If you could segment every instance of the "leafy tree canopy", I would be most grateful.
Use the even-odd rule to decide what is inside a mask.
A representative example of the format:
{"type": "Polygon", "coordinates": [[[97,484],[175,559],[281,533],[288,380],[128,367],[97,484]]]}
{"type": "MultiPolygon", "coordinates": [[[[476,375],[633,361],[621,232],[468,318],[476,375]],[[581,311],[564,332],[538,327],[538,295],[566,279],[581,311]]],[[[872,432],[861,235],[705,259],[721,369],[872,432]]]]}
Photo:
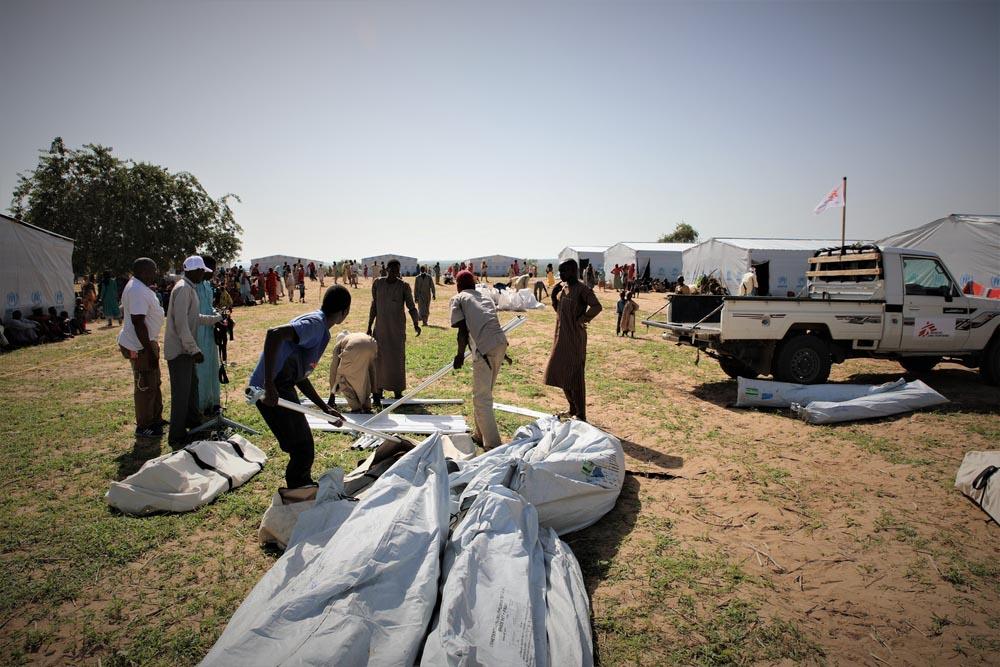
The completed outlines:
{"type": "Polygon", "coordinates": [[[234,259],[241,249],[240,228],[229,205],[230,198],[240,201],[236,195],[230,194],[213,200],[194,176],[186,172],[171,173],[159,165],[118,159],[109,147],[89,143],[79,150],[68,149],[61,138],[56,137],[47,153],[43,152],[34,171],[20,174],[10,208],[12,215],[29,223],[75,239],[73,266],[78,275],[109,270],[119,273],[128,272],[135,257],[145,256],[154,259],[162,270],[179,266],[186,256],[200,252],[210,255],[222,262],[234,259]]]}
{"type": "Polygon", "coordinates": [[[684,222],[679,222],[672,233],[661,236],[658,241],[662,243],[693,243],[697,241],[699,234],[692,226],[684,222]]]}

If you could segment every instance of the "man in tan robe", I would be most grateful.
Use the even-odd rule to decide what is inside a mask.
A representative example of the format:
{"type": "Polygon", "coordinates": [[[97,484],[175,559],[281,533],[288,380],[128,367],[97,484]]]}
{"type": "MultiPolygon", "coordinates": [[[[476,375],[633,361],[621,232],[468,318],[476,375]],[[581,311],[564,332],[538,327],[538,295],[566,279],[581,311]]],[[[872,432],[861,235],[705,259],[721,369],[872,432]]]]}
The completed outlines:
{"type": "Polygon", "coordinates": [[[569,404],[569,414],[582,421],[586,421],[585,365],[587,348],[587,323],[601,312],[602,306],[591,288],[579,281],[579,269],[575,260],[570,259],[560,264],[559,269],[561,282],[554,287],[551,296],[552,305],[557,314],[554,342],[544,375],[544,384],[562,388],[569,404]]]}
{"type": "Polygon", "coordinates": [[[346,399],[350,412],[372,413],[371,397],[376,385],[376,361],[378,354],[378,344],[373,337],[360,333],[340,333],[337,337],[332,356],[330,370],[330,395],[328,404],[335,408],[335,394],[340,393],[346,399]]]}
{"type": "Polygon", "coordinates": [[[427,326],[431,300],[436,298],[436,291],[433,279],[428,273],[426,266],[422,266],[419,275],[415,278],[414,285],[414,294],[420,321],[422,322],[423,326],[427,326]]]}
{"type": "Polygon", "coordinates": [[[404,307],[411,317],[416,335],[420,335],[421,331],[410,285],[400,278],[400,263],[396,260],[391,260],[386,267],[386,276],[375,279],[372,286],[372,296],[367,333],[375,338],[378,343],[377,380],[375,396],[380,401],[385,390],[392,390],[396,398],[400,398],[406,386],[405,359],[405,320],[404,307]]]}

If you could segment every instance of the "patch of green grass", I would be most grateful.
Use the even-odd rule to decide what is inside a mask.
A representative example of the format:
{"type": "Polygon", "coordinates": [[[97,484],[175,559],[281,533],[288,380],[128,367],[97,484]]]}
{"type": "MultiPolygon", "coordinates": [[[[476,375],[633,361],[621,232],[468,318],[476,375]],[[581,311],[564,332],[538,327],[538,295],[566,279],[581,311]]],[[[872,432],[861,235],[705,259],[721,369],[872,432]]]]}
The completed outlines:
{"type": "Polygon", "coordinates": [[[896,441],[880,436],[874,436],[866,432],[851,429],[847,429],[839,434],[865,452],[879,456],[889,463],[919,466],[927,466],[934,463],[933,459],[911,455],[907,453],[903,446],[896,441]]]}

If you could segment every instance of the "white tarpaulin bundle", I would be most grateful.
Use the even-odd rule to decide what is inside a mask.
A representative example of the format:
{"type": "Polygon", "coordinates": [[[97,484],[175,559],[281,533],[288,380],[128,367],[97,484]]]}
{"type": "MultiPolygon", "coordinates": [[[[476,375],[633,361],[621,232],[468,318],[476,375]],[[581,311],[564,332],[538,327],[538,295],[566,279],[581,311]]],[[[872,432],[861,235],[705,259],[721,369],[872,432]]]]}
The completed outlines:
{"type": "Polygon", "coordinates": [[[885,417],[947,403],[947,399],[920,380],[916,380],[891,390],[879,392],[840,402],[815,400],[805,405],[794,404],[790,407],[805,421],[812,424],[821,424],[870,419],[885,417]]]}
{"type": "Polygon", "coordinates": [[[72,266],[73,240],[4,215],[0,214],[0,294],[4,300],[3,320],[7,319],[14,310],[21,310],[24,317],[30,316],[33,308],[46,308],[53,306],[59,311],[65,310],[72,317],[74,305],[74,275],[72,266]]]}
{"type": "Polygon", "coordinates": [[[495,303],[497,311],[513,311],[520,312],[532,309],[544,308],[545,306],[536,299],[531,289],[524,289],[518,290],[510,289],[498,290],[491,286],[479,283],[476,289],[495,303]]]}
{"type": "Polygon", "coordinates": [[[193,510],[212,501],[223,492],[239,487],[259,472],[267,459],[265,453],[240,436],[234,435],[227,441],[198,441],[172,453],[147,461],[136,473],[119,482],[113,482],[105,497],[108,504],[128,514],[143,515],[161,511],[172,512],[184,512],[193,510]]]}
{"type": "Polygon", "coordinates": [[[827,384],[807,385],[738,377],[738,386],[737,407],[745,408],[750,407],[789,408],[793,404],[806,405],[813,401],[822,401],[841,402],[873,394],[898,390],[907,383],[902,378],[894,382],[877,385],[843,384],[827,384]]]}
{"type": "Polygon", "coordinates": [[[249,594],[205,659],[202,665],[413,665],[427,629],[437,600],[441,553],[448,533],[448,478],[439,435],[433,435],[407,454],[378,479],[341,525],[305,537],[288,549],[249,594]]]}
{"type": "Polygon", "coordinates": [[[502,486],[491,486],[480,491],[452,533],[445,552],[439,611],[424,646],[421,665],[521,665],[530,666],[593,665],[589,620],[589,606],[580,568],[568,547],[550,529],[540,528],[536,511],[521,495],[502,486]]]}
{"type": "Polygon", "coordinates": [[[449,482],[452,495],[452,513],[457,513],[463,496],[470,497],[471,489],[484,488],[490,484],[501,483],[520,493],[537,511],[541,525],[555,529],[560,535],[582,529],[594,523],[614,507],[623,484],[625,467],[623,449],[618,439],[584,422],[573,420],[563,422],[549,415],[519,429],[510,443],[492,450],[467,462],[457,462],[459,470],[451,474],[449,482]]]}
{"type": "Polygon", "coordinates": [[[955,487],[975,502],[996,522],[1000,524],[1000,450],[993,451],[972,451],[967,453],[956,475],[955,487]]]}

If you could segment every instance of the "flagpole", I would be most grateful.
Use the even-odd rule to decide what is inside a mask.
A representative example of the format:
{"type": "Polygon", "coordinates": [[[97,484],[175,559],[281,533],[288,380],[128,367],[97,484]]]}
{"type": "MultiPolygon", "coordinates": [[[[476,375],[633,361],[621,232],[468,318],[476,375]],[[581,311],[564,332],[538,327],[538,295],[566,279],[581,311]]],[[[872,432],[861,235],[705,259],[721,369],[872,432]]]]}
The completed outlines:
{"type": "Polygon", "coordinates": [[[843,177],[843,198],[842,217],[841,250],[841,255],[844,255],[844,250],[846,231],[846,217],[847,195],[847,181],[846,177],[843,177]]]}

